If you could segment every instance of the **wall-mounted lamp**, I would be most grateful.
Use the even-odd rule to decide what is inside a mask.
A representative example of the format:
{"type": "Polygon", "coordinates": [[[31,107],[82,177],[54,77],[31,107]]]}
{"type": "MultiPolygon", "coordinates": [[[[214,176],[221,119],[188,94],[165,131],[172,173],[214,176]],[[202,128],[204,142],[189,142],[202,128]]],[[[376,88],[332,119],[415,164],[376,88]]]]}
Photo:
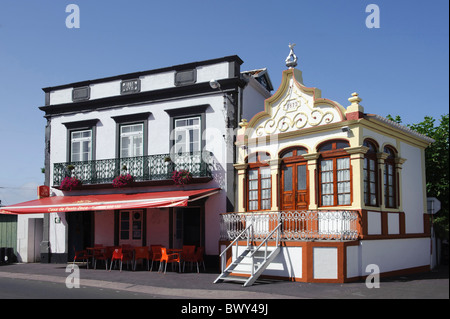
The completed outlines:
{"type": "Polygon", "coordinates": [[[347,126],[343,127],[341,129],[342,132],[346,132],[347,133],[347,137],[351,137],[352,133],[351,129],[347,126]]]}
{"type": "Polygon", "coordinates": [[[209,83],[211,88],[214,89],[220,89],[222,92],[221,88],[220,83],[214,79],[211,79],[209,83]]]}

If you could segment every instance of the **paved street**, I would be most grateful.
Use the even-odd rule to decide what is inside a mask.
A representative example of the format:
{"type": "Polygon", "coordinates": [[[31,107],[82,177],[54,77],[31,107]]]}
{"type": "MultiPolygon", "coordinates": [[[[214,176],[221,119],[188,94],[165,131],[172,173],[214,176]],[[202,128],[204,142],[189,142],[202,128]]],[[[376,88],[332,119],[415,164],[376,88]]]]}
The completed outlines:
{"type": "Polygon", "coordinates": [[[168,272],[164,274],[140,270],[134,272],[125,270],[121,272],[114,270],[110,272],[103,269],[92,270],[80,266],[80,288],[67,289],[66,284],[66,279],[70,274],[66,269],[66,264],[15,264],[0,266],[0,287],[9,287],[0,292],[0,299],[15,298],[94,298],[158,298],[165,299],[169,298],[186,299],[230,299],[234,300],[245,299],[261,300],[266,299],[415,299],[449,299],[449,286],[448,267],[442,267],[437,271],[430,272],[423,274],[381,279],[380,288],[367,289],[365,282],[360,282],[341,284],[316,284],[281,281],[265,281],[244,289],[240,284],[230,283],[212,284],[218,274],[214,272],[199,273],[189,272],[184,273],[168,272]]]}

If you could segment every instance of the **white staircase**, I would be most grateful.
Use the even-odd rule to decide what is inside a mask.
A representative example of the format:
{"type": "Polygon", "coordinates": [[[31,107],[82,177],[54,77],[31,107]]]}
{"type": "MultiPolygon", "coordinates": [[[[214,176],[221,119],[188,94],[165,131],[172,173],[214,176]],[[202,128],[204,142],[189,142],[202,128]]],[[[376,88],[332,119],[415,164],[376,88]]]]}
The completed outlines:
{"type": "Polygon", "coordinates": [[[244,251],[227,267],[221,273],[214,283],[225,281],[234,281],[243,282],[244,287],[252,285],[280,252],[279,242],[279,232],[280,224],[266,236],[259,246],[256,247],[251,244],[254,242],[253,233],[253,226],[251,223],[220,255],[223,261],[227,251],[234,245],[236,254],[238,254],[239,248],[238,242],[240,238],[247,238],[247,245],[244,251]],[[268,240],[273,236],[276,231],[276,235],[275,246],[268,246],[268,240]]]}

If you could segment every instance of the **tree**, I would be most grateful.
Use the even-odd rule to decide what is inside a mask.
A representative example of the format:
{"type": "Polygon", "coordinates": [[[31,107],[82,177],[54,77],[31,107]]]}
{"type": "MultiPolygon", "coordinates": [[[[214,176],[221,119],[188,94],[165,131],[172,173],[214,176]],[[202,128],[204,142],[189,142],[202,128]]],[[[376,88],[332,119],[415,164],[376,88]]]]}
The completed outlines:
{"type": "MultiPolygon", "coordinates": [[[[449,114],[441,116],[439,125],[436,125],[436,121],[433,117],[426,116],[422,122],[415,124],[409,124],[408,127],[435,140],[425,151],[427,191],[427,197],[435,197],[441,201],[441,209],[435,217],[434,222],[435,229],[438,237],[448,240],[449,236],[449,114]]],[[[398,115],[394,118],[389,114],[387,118],[400,124],[402,119],[398,115]]]]}

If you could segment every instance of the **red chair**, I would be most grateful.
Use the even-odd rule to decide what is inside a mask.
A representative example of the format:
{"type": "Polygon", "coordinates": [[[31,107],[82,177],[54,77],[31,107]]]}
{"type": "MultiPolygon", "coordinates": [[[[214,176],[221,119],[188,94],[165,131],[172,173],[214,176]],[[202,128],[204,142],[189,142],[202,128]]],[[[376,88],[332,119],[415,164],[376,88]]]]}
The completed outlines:
{"type": "Polygon", "coordinates": [[[197,271],[199,274],[199,263],[201,263],[203,264],[204,272],[206,269],[205,270],[204,255],[204,247],[199,247],[195,253],[189,258],[185,261],[192,263],[190,264],[196,263],[197,267],[197,271]]]}
{"type": "Polygon", "coordinates": [[[196,252],[194,256],[193,262],[195,262],[197,266],[197,271],[199,274],[199,263],[202,263],[203,265],[204,271],[206,271],[205,267],[204,258],[204,247],[199,247],[196,252]]]}
{"type": "Polygon", "coordinates": [[[94,269],[96,269],[97,260],[101,260],[105,262],[105,269],[108,270],[108,260],[111,260],[112,258],[113,252],[115,248],[113,247],[105,247],[105,249],[94,254],[94,269]]]}
{"type": "Polygon", "coordinates": [[[180,255],[177,253],[167,254],[167,249],[163,247],[161,249],[161,259],[159,272],[163,271],[162,270],[162,264],[164,261],[165,265],[164,273],[166,273],[168,263],[178,263],[179,268],[179,272],[181,272],[181,264],[180,255]]]}
{"type": "Polygon", "coordinates": [[[160,266],[161,264],[161,250],[162,246],[160,245],[151,245],[151,250],[152,254],[151,258],[152,262],[150,270],[151,272],[153,268],[153,264],[156,260],[156,262],[160,262],[160,266]]]}
{"type": "Polygon", "coordinates": [[[194,258],[195,250],[195,245],[183,245],[182,251],[181,254],[181,259],[183,263],[183,273],[186,261],[188,261],[188,262],[194,258]]]}
{"type": "Polygon", "coordinates": [[[111,260],[110,271],[111,271],[114,261],[120,260],[120,271],[122,271],[122,267],[123,261],[127,261],[127,270],[128,268],[128,262],[131,261],[132,261],[132,257],[130,257],[130,255],[123,252],[122,249],[123,248],[115,248],[113,252],[111,260]]]}
{"type": "Polygon", "coordinates": [[[149,247],[147,246],[143,246],[145,247],[135,247],[134,252],[134,264],[133,271],[137,270],[136,269],[137,260],[143,259],[141,260],[147,260],[147,270],[151,269],[150,268],[150,260],[149,247]]]}
{"type": "Polygon", "coordinates": [[[73,264],[75,264],[75,262],[80,262],[78,261],[86,262],[86,266],[88,270],[89,268],[89,259],[93,257],[94,256],[88,253],[87,254],[87,250],[76,251],[75,246],[73,247],[75,255],[74,256],[73,264]]]}

